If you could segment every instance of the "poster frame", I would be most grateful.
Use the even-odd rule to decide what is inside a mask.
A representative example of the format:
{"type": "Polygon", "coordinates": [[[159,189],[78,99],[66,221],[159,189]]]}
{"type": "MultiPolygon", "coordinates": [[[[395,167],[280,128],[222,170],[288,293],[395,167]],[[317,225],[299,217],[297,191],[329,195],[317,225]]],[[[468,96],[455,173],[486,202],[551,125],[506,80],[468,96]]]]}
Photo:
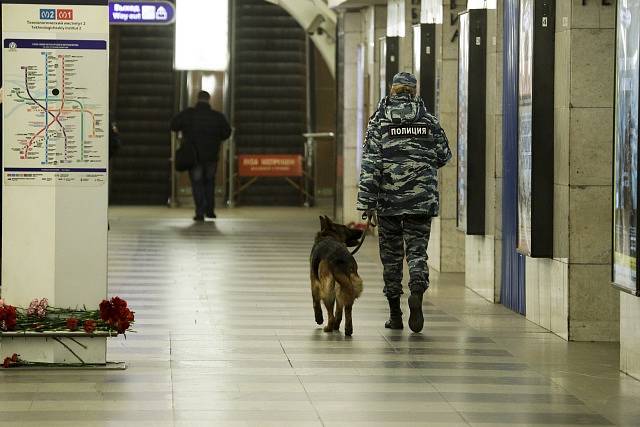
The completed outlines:
{"type": "MultiPolygon", "coordinates": [[[[521,182],[525,179],[525,172],[518,166],[518,219],[516,249],[519,253],[534,258],[553,258],[554,213],[549,207],[554,205],[554,167],[548,167],[554,164],[554,101],[555,33],[555,0],[531,0],[533,19],[531,31],[533,39],[530,55],[531,65],[531,147],[529,177],[530,185],[528,202],[530,226],[526,237],[522,236],[521,211],[523,207],[520,197],[521,182]]],[[[521,151],[520,138],[522,126],[520,113],[521,103],[521,85],[519,85],[518,98],[519,119],[518,124],[518,155],[520,159],[521,151]]],[[[524,0],[520,0],[520,24],[525,10],[523,6],[524,0]]],[[[520,47],[524,41],[520,36],[520,47]]],[[[522,37],[522,30],[519,25],[519,32],[522,37]]],[[[519,80],[523,81],[522,73],[519,80]]]]}
{"type": "MultiPolygon", "coordinates": [[[[457,229],[468,235],[485,235],[486,159],[486,87],[487,27],[487,11],[483,9],[473,9],[459,13],[461,20],[465,14],[468,18],[468,34],[460,34],[460,44],[464,39],[468,43],[467,96],[467,117],[465,155],[458,155],[457,174],[456,221],[457,229]],[[461,176],[461,167],[464,167],[464,194],[460,196],[461,176]],[[474,162],[461,161],[461,157],[465,159],[474,159],[474,162]],[[461,197],[464,201],[465,207],[460,207],[461,197]],[[461,218],[461,209],[465,209],[465,215],[461,218]]],[[[459,66],[458,73],[458,100],[461,92],[460,84],[461,70],[459,66]]],[[[458,121],[458,135],[460,135],[460,121],[458,121]]],[[[460,105],[458,105],[458,115],[460,115],[460,105]]]]}
{"type": "MultiPolygon", "coordinates": [[[[614,93],[613,123],[614,123],[612,134],[613,142],[613,151],[612,174],[613,181],[611,197],[612,197],[611,211],[612,215],[612,223],[611,246],[612,250],[611,271],[611,283],[612,287],[622,292],[639,297],[640,297],[640,281],[638,281],[640,270],[638,263],[637,248],[637,231],[640,224],[640,219],[638,213],[638,206],[636,205],[636,216],[635,220],[636,232],[636,266],[635,270],[636,276],[636,284],[635,288],[616,282],[615,271],[615,239],[616,229],[615,214],[616,192],[616,143],[616,131],[618,120],[618,110],[617,106],[618,98],[618,94],[617,90],[618,84],[618,49],[619,45],[618,40],[619,12],[620,2],[616,4],[615,23],[615,41],[614,48],[615,54],[614,93]]],[[[636,149],[635,157],[632,161],[632,166],[636,172],[636,204],[640,193],[638,186],[638,149],[636,149]]],[[[636,83],[640,89],[640,65],[636,77],[636,83]]],[[[638,116],[640,125],[640,102],[638,102],[638,116]]],[[[638,148],[640,148],[640,135],[637,140],[638,148]]],[[[638,52],[640,52],[640,43],[639,41],[638,52]]]]}

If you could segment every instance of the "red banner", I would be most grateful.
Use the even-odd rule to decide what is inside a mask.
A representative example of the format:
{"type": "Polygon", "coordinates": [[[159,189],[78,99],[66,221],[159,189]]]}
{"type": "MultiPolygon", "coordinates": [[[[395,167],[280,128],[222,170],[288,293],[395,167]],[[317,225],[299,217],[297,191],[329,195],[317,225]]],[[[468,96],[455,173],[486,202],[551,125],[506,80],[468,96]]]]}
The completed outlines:
{"type": "Polygon", "coordinates": [[[301,177],[303,174],[303,157],[300,155],[239,155],[239,176],[246,177],[301,177]]]}

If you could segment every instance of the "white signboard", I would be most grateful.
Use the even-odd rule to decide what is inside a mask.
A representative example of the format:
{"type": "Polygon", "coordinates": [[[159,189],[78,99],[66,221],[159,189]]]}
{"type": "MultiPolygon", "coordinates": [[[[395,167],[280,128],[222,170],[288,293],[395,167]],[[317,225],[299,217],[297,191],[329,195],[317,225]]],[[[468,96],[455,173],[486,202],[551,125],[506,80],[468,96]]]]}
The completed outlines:
{"type": "Polygon", "coordinates": [[[3,113],[3,172],[5,185],[88,185],[92,186],[105,184],[107,179],[109,126],[108,119],[108,24],[106,2],[104,7],[96,6],[96,2],[86,1],[87,5],[19,4],[3,3],[2,39],[4,104],[3,113]]]}

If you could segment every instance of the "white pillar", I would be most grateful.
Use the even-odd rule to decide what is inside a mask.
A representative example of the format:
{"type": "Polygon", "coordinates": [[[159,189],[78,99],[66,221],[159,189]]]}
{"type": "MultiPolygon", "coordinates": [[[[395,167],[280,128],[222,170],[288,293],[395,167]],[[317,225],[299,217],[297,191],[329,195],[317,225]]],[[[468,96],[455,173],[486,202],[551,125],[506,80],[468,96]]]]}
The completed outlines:
{"type": "MultiPolygon", "coordinates": [[[[108,47],[109,31],[107,2],[87,1],[83,4],[65,5],[3,3],[2,23],[4,104],[3,109],[2,297],[8,304],[25,307],[34,298],[49,298],[50,305],[62,308],[82,306],[95,310],[107,293],[107,177],[109,124],[108,115],[108,47]]],[[[45,362],[78,363],[77,359],[55,340],[40,338],[5,338],[0,342],[0,357],[18,352],[24,360],[45,362]]],[[[106,338],[80,338],[86,349],[74,343],[68,344],[88,363],[104,363],[106,358],[106,338]]]]}

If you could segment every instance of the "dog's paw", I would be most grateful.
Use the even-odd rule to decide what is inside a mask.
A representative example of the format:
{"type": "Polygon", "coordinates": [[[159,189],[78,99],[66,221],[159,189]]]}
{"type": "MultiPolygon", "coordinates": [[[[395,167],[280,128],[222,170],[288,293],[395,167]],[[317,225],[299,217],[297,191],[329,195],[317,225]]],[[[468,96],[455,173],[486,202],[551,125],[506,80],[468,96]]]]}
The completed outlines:
{"type": "Polygon", "coordinates": [[[329,325],[325,326],[323,330],[328,333],[331,332],[333,332],[334,329],[332,324],[327,324],[329,325]]]}
{"type": "Polygon", "coordinates": [[[350,336],[348,337],[352,336],[353,333],[353,329],[351,328],[345,328],[345,336],[350,336]]]}
{"type": "Polygon", "coordinates": [[[318,325],[322,325],[324,322],[324,320],[322,314],[318,315],[316,315],[315,320],[318,325]]]}

